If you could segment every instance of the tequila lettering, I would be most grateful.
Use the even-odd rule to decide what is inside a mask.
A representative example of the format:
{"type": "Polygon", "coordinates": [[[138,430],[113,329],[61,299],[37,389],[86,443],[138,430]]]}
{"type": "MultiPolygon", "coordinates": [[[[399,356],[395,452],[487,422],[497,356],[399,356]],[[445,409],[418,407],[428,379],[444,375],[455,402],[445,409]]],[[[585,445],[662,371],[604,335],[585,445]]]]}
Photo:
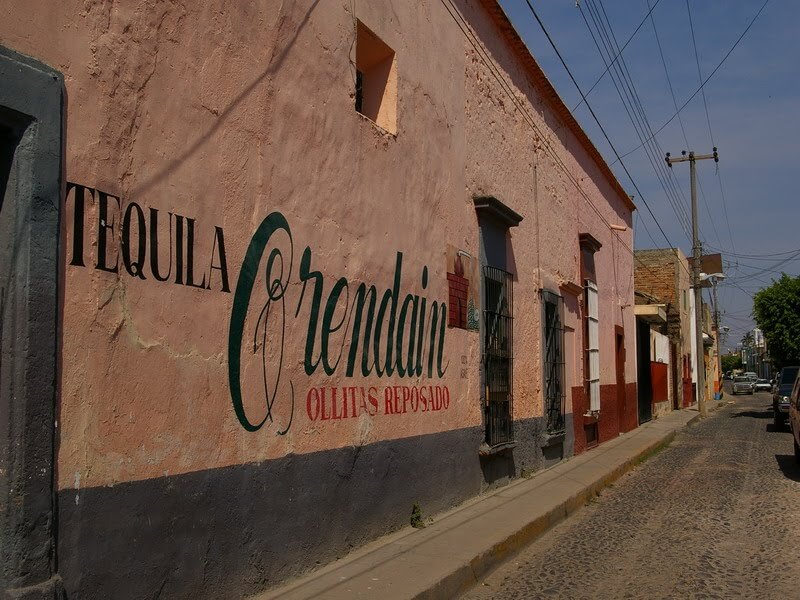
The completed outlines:
{"type": "MultiPolygon", "coordinates": [[[[326,277],[314,267],[311,247],[306,247],[301,257],[297,277],[302,287],[293,315],[297,319],[303,309],[308,308],[303,364],[306,375],[312,375],[320,369],[328,376],[341,371],[345,376],[419,378],[442,378],[448,365],[443,363],[447,315],[447,304],[402,290],[403,253],[396,252],[392,285],[381,291],[374,285],[352,283],[344,277],[335,278],[326,287],[326,277]]],[[[257,431],[267,422],[273,423],[273,408],[276,401],[283,363],[286,317],[286,292],[293,276],[294,257],[292,235],[288,222],[281,213],[273,212],[260,225],[248,246],[235,291],[229,333],[229,384],[234,410],[241,425],[248,431],[257,431]],[[245,322],[254,294],[254,287],[266,249],[274,234],[280,232],[289,239],[288,257],[276,246],[267,255],[265,269],[266,289],[258,294],[265,299],[258,315],[252,353],[261,352],[266,411],[263,420],[252,422],[245,412],[241,384],[241,357],[243,351],[250,352],[243,344],[245,322]],[[280,320],[276,339],[267,339],[267,328],[272,317],[280,320]],[[277,369],[267,369],[270,355],[277,364],[277,369]]],[[[377,398],[369,389],[346,387],[330,397],[319,391],[309,391],[306,409],[310,419],[326,420],[327,406],[336,415],[375,414],[377,398]]],[[[425,410],[438,410],[449,405],[449,394],[438,388],[413,393],[414,407],[425,406],[425,410]]],[[[294,385],[290,382],[288,422],[278,433],[287,433],[294,414],[294,385]]],[[[428,287],[428,267],[423,265],[418,281],[423,292],[428,287]]],[[[384,414],[395,414],[398,409],[386,410],[384,414]]],[[[393,396],[391,407],[400,407],[393,396]]]]}
{"type": "Polygon", "coordinates": [[[72,198],[74,214],[70,265],[85,267],[86,209],[87,203],[96,203],[97,208],[95,269],[118,274],[122,268],[130,276],[143,280],[152,279],[161,282],[171,280],[176,284],[209,290],[216,289],[230,293],[223,229],[214,226],[210,257],[198,261],[195,251],[196,219],[169,212],[165,213],[153,207],[146,208],[133,201],[124,206],[118,196],[75,183],[67,183],[67,201],[72,198]]]}

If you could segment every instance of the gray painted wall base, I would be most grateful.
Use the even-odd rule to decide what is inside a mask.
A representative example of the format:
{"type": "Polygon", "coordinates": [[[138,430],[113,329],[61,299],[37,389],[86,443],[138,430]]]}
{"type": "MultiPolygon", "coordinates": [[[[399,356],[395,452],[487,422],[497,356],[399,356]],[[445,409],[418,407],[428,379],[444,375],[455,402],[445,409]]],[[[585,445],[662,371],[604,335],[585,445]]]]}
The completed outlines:
{"type": "Polygon", "coordinates": [[[36,585],[23,588],[5,589],[5,597],[9,600],[67,600],[67,597],[62,580],[57,574],[49,579],[36,585]]]}
{"type": "Polygon", "coordinates": [[[200,598],[237,597],[258,592],[332,561],[382,535],[409,525],[413,504],[419,504],[425,519],[523,474],[549,466],[540,448],[546,421],[540,418],[516,421],[517,447],[492,457],[480,458],[478,451],[485,433],[478,427],[279,458],[267,461],[94,488],[66,489],[59,491],[59,569],[70,597],[111,598],[191,597],[200,598]]]}

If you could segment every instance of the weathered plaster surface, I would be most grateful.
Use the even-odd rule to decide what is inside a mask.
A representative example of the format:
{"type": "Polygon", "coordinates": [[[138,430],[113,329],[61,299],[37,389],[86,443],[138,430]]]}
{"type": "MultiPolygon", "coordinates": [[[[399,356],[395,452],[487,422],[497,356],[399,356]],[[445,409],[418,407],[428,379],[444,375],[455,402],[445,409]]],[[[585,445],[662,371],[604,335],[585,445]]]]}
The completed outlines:
{"type": "MultiPolygon", "coordinates": [[[[463,201],[462,162],[463,55],[440,50],[460,47],[460,32],[447,26],[437,38],[416,35],[443,18],[441,5],[386,9],[364,5],[358,16],[398,52],[400,88],[398,136],[386,136],[352,108],[353,71],[349,59],[353,23],[348,4],[242,5],[231,11],[226,3],[185,6],[166,2],[68,3],[47,9],[51,14],[42,22],[43,7],[33,3],[13,7],[21,22],[37,25],[3,32],[11,44],[65,70],[69,97],[67,179],[122,197],[123,209],[130,202],[197,218],[195,254],[207,269],[215,226],[223,227],[232,286],[251,234],[266,215],[277,209],[289,218],[294,244],[295,270],[306,244],[313,250],[313,267],[327,274],[325,295],[337,276],[375,284],[380,294],[390,286],[397,251],[404,253],[403,289],[420,294],[420,271],[428,266],[430,299],[446,299],[445,242],[450,239],[475,252],[474,231],[457,232],[449,215],[457,211],[474,221],[463,201]]],[[[266,459],[279,456],[481,424],[474,367],[464,381],[452,367],[441,382],[452,387],[453,401],[446,414],[421,414],[312,424],[302,417],[307,385],[377,385],[383,381],[317,377],[297,383],[297,418],[286,436],[276,436],[276,426],[248,434],[238,425],[230,405],[225,354],[232,295],[219,292],[219,281],[208,291],[93,270],[95,248],[86,246],[86,268],[67,267],[60,486],[92,486],[266,459]]],[[[446,356],[455,367],[465,355],[470,365],[478,364],[477,334],[448,330],[446,356]]],[[[285,364],[300,365],[307,321],[303,313],[287,323],[285,364]]],[[[88,204],[86,218],[87,243],[97,244],[97,205],[88,204]]],[[[297,305],[302,288],[295,274],[286,305],[297,305]]],[[[70,249],[74,208],[68,199],[65,222],[70,249]]],[[[110,263],[120,249],[110,241],[110,263]]]]}
{"type": "MultiPolygon", "coordinates": [[[[468,2],[465,9],[471,12],[482,47],[503,67],[501,77],[485,64],[481,50],[465,42],[467,57],[467,190],[473,194],[490,194],[499,197],[526,219],[511,232],[515,270],[515,313],[526,316],[515,321],[515,370],[515,413],[523,417],[542,413],[541,325],[538,290],[543,288],[556,291],[567,282],[580,284],[578,234],[589,233],[604,245],[595,256],[599,292],[601,385],[616,385],[614,326],[624,326],[627,357],[625,372],[626,383],[635,383],[635,333],[633,309],[632,213],[601,174],[600,170],[534,87],[528,75],[499,36],[494,23],[480,17],[482,10],[479,2],[468,2]],[[625,227],[624,231],[612,230],[609,225],[625,227]]],[[[584,380],[584,364],[580,350],[586,346],[578,310],[566,310],[567,345],[576,349],[567,366],[567,382],[579,386],[584,380]]],[[[618,434],[617,415],[605,414],[601,407],[601,422],[605,417],[618,434]]],[[[615,401],[610,412],[617,410],[615,401]]]]}
{"type": "MultiPolygon", "coordinates": [[[[433,509],[442,509],[494,483],[543,466],[554,458],[543,451],[540,291],[580,282],[578,234],[589,233],[604,244],[596,256],[600,294],[601,382],[606,390],[615,386],[614,326],[625,327],[627,399],[635,382],[631,211],[590,155],[543,98],[479,2],[457,3],[480,41],[503,70],[513,101],[439,2],[357,3],[357,17],[395,51],[398,77],[397,135],[388,135],[354,110],[353,21],[350,2],[257,3],[144,1],[0,2],[0,10],[16,19],[0,23],[3,43],[64,71],[68,98],[67,180],[118,196],[122,205],[99,224],[99,199],[86,203],[83,267],[74,258],[76,197],[68,195],[65,208],[66,265],[59,471],[66,564],[76,572],[105,561],[101,552],[77,556],[76,547],[100,548],[110,526],[122,541],[136,530],[113,522],[115,504],[127,506],[132,526],[148,523],[145,507],[168,516],[189,501],[205,507],[231,502],[237,512],[220,547],[269,532],[248,528],[253,506],[271,499],[269,477],[257,491],[247,486],[249,468],[284,477],[288,472],[311,491],[277,507],[275,540],[303,539],[277,564],[273,554],[256,556],[251,588],[287,576],[347,550],[349,541],[304,537],[302,514],[317,496],[314,473],[339,473],[342,461],[383,483],[367,489],[358,478],[339,483],[329,500],[367,513],[353,544],[404,523],[408,497],[397,492],[408,480],[433,509]],[[442,375],[408,377],[345,376],[341,365],[331,374],[303,371],[313,288],[305,290],[298,274],[305,247],[311,248],[311,268],[324,274],[323,307],[338,278],[347,278],[350,307],[358,284],[375,285],[379,297],[392,286],[397,252],[403,252],[402,292],[441,302],[447,300],[446,244],[479,256],[479,237],[472,196],[494,195],[525,218],[511,233],[511,270],[515,276],[515,410],[520,444],[505,458],[481,462],[480,337],[477,332],[447,328],[442,375]],[[245,341],[254,342],[259,309],[267,301],[266,257],[273,246],[281,249],[288,281],[282,303],[273,303],[267,340],[279,339],[279,315],[285,314],[283,355],[271,344],[265,353],[272,377],[282,355],[282,374],[269,421],[257,431],[245,431],[230,403],[228,345],[235,290],[251,237],[267,215],[277,210],[286,218],[293,237],[278,232],[256,271],[256,297],[245,322],[245,341]],[[209,290],[156,280],[146,266],[143,279],[128,274],[120,260],[117,274],[95,268],[102,231],[107,234],[108,266],[120,256],[120,224],[131,203],[159,211],[160,260],[166,270],[169,213],[194,220],[196,281],[205,277],[209,290]],[[305,409],[308,389],[402,385],[447,385],[451,402],[446,410],[395,415],[379,413],[345,420],[312,420],[305,409]],[[217,227],[223,230],[231,292],[224,292],[220,270],[212,270],[217,227]],[[169,506],[156,504],[175,476],[184,486],[169,506]],[[433,452],[429,470],[415,452],[433,452]],[[231,498],[222,492],[232,487],[247,493],[231,498]],[[384,472],[388,455],[403,458],[384,472]],[[452,479],[442,479],[436,469],[451,469],[452,479]],[[407,442],[427,435],[424,447],[407,442]],[[362,447],[369,462],[357,462],[362,447]]],[[[583,385],[581,300],[565,295],[567,386],[583,385]]],[[[243,409],[256,424],[266,415],[261,358],[253,353],[242,358],[243,409]]],[[[193,554],[219,538],[223,513],[195,527],[174,525],[174,539],[186,535],[193,554]]],[[[603,440],[634,426],[605,391],[602,410],[603,440]]],[[[568,394],[566,456],[582,447],[572,436],[574,394],[568,394]]],[[[182,554],[159,537],[158,552],[166,564],[182,554]]],[[[242,565],[214,571],[220,582],[241,574],[242,565]]],[[[350,338],[334,331],[331,345],[348,351],[350,338]]],[[[168,575],[189,585],[193,573],[188,569],[168,575]]],[[[334,323],[347,310],[345,300],[334,304],[334,323]]],[[[313,526],[331,522],[316,515],[313,526]]],[[[122,556],[124,542],[109,555],[122,556]]]]}

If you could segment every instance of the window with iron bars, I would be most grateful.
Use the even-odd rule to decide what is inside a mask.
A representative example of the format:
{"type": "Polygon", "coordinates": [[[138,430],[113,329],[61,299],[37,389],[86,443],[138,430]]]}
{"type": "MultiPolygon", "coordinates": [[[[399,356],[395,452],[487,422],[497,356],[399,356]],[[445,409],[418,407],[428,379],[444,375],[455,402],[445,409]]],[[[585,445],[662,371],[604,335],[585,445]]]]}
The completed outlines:
{"type": "Polygon", "coordinates": [[[487,266],[483,269],[485,298],[484,311],[484,358],[485,394],[486,442],[491,446],[512,442],[514,438],[513,433],[513,308],[512,275],[502,269],[487,266]]]}
{"type": "Polygon", "coordinates": [[[564,342],[564,331],[562,321],[562,309],[563,299],[559,295],[543,289],[542,294],[543,305],[544,387],[544,399],[547,424],[547,433],[552,435],[565,432],[565,419],[564,415],[565,399],[564,379],[565,375],[564,342]]]}

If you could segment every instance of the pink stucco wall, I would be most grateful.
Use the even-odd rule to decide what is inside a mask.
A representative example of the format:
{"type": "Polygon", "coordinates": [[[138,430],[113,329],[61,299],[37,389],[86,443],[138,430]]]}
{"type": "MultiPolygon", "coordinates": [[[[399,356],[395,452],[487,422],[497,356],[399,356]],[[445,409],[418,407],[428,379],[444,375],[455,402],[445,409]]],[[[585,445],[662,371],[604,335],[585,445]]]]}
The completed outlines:
{"type": "MultiPolygon", "coordinates": [[[[625,375],[626,383],[636,383],[633,303],[632,214],[576,138],[534,86],[529,75],[499,34],[496,23],[480,18],[481,3],[471,3],[478,37],[493,59],[503,66],[502,84],[472,44],[465,43],[467,58],[467,107],[468,137],[467,188],[471,194],[495,194],[526,218],[513,232],[513,248],[517,274],[517,312],[525,317],[518,321],[520,345],[518,370],[516,404],[521,416],[542,415],[541,328],[538,289],[559,290],[566,282],[581,285],[578,234],[589,233],[604,245],[595,256],[599,292],[601,385],[615,385],[615,326],[624,327],[627,356],[625,375]],[[509,97],[508,88],[514,91],[514,98],[509,97]],[[610,229],[611,224],[626,230],[610,229]]],[[[582,386],[585,376],[581,349],[585,347],[580,313],[568,304],[565,313],[567,345],[577,351],[567,353],[567,386],[582,386]]]]}
{"type": "MultiPolygon", "coordinates": [[[[511,268],[515,277],[514,418],[523,421],[543,418],[540,288],[565,295],[567,413],[572,413],[572,390],[584,385],[582,303],[567,290],[581,285],[578,234],[589,233],[603,244],[595,259],[600,293],[601,385],[615,386],[615,326],[625,328],[627,385],[635,384],[631,210],[583,144],[541,92],[483,3],[469,0],[457,4],[465,26],[500,67],[502,84],[441,2],[358,3],[356,16],[397,53],[397,135],[388,135],[354,110],[354,17],[350,1],[284,3],[63,1],[59,2],[0,0],[2,43],[64,72],[67,92],[66,179],[88,188],[81,220],[76,187],[67,189],[63,218],[65,280],[57,485],[69,506],[81,507],[83,490],[162,478],[460,431],[470,431],[464,457],[447,458],[448,446],[435,459],[467,464],[477,474],[482,423],[479,332],[447,327],[441,363],[428,370],[429,343],[424,344],[421,374],[412,377],[361,375],[359,349],[353,375],[346,374],[358,285],[375,286],[378,301],[393,285],[398,253],[402,253],[398,306],[410,295],[428,304],[447,302],[447,245],[480,256],[474,195],[494,195],[524,218],[511,232],[511,268]],[[238,295],[248,255],[267,216],[278,211],[287,222],[272,235],[261,259],[251,256],[254,294],[238,295]],[[404,398],[404,386],[443,391],[435,410],[386,408],[387,394],[404,398]],[[231,331],[237,310],[244,315],[240,353],[242,402],[238,418],[232,400],[231,331]],[[318,403],[324,387],[328,411],[332,392],[351,394],[358,415],[326,419],[318,403]],[[325,308],[329,307],[329,374],[320,358],[325,308]],[[161,275],[174,266],[166,281],[159,281],[152,266],[154,230],[161,275]],[[189,245],[193,252],[193,286],[188,285],[189,245]]],[[[477,478],[430,505],[440,509],[482,489],[477,478]]],[[[439,467],[428,476],[447,482],[462,472],[439,467]]],[[[367,467],[377,480],[396,476],[378,469],[386,454],[367,467]]],[[[401,514],[394,523],[368,523],[370,536],[404,521],[401,514]]],[[[541,466],[528,439],[530,454],[515,467],[541,466]]]]}
{"type": "MultiPolygon", "coordinates": [[[[232,289],[250,237],[262,219],[276,209],[287,216],[292,230],[296,271],[304,246],[312,247],[313,267],[325,273],[328,287],[339,277],[376,284],[380,293],[391,285],[396,252],[404,252],[403,290],[419,292],[422,267],[429,266],[431,299],[446,300],[444,241],[459,238],[447,216],[463,190],[462,133],[463,86],[442,80],[440,73],[463,73],[463,55],[440,50],[460,46],[460,34],[449,26],[439,38],[406,35],[441,17],[441,6],[397,8],[397,21],[381,7],[361,6],[359,15],[400,54],[402,84],[398,137],[384,135],[352,109],[353,71],[347,56],[353,25],[346,3],[303,5],[281,11],[279,5],[246,4],[229,11],[227,3],[180,8],[166,3],[15,4],[16,23],[5,22],[3,42],[64,70],[69,94],[66,178],[121,197],[122,211],[132,201],[149,208],[194,218],[199,279],[208,272],[215,226],[223,227],[232,289]]],[[[421,414],[320,423],[303,418],[307,388],[314,385],[376,385],[379,381],[285,375],[272,426],[249,434],[238,425],[229,400],[226,348],[232,295],[221,292],[218,272],[209,291],[136,277],[93,270],[98,218],[95,205],[87,205],[85,267],[67,266],[59,468],[60,487],[98,485],[259,460],[282,455],[466,426],[481,421],[476,403],[463,401],[475,392],[476,372],[463,382],[452,367],[445,378],[455,399],[445,415],[421,414]],[[290,418],[284,400],[293,378],[297,400],[292,428],[286,436],[274,435],[290,418]]],[[[295,272],[287,297],[286,364],[293,370],[300,364],[308,319],[293,314],[302,290],[295,272]]],[[[465,352],[471,365],[477,363],[477,343],[466,345],[450,334],[446,353],[454,365],[465,352]]],[[[68,262],[73,237],[74,203],[68,197],[64,219],[68,262]]],[[[263,417],[263,401],[255,396],[250,407],[254,421],[263,417]]],[[[109,264],[119,254],[119,243],[108,241],[109,264]]]]}
{"type": "MultiPolygon", "coordinates": [[[[352,69],[347,55],[354,22],[343,4],[291,7],[244,5],[231,10],[149,3],[129,4],[14,3],[15,23],[5,22],[3,42],[65,71],[68,96],[67,179],[120,197],[121,212],[110,208],[117,229],[108,232],[108,263],[119,260],[119,224],[130,201],[160,211],[162,247],[169,211],[194,219],[198,280],[210,275],[208,291],[128,275],[120,262],[117,275],[95,269],[98,222],[97,203],[86,203],[84,267],[66,266],[59,486],[98,485],[269,458],[279,455],[480,424],[477,390],[478,339],[475,333],[448,329],[446,355],[451,363],[472,365],[465,380],[451,367],[444,380],[455,400],[446,413],[314,423],[304,419],[303,403],[308,386],[344,385],[341,376],[296,379],[295,420],[287,437],[274,434],[288,418],[277,401],[274,425],[250,434],[241,430],[230,408],[225,350],[232,295],[220,291],[219,271],[209,271],[216,226],[223,229],[231,289],[252,231],[267,214],[278,209],[290,220],[296,265],[306,244],[312,248],[314,267],[325,273],[327,286],[340,277],[376,284],[380,293],[390,285],[397,251],[404,252],[404,288],[419,293],[422,266],[430,269],[429,297],[445,300],[444,247],[446,241],[478,254],[471,195],[493,194],[526,218],[513,233],[517,307],[517,417],[542,415],[539,290],[579,281],[577,236],[587,231],[604,244],[596,260],[601,293],[602,383],[614,383],[613,326],[632,332],[631,215],[570,132],[541,98],[481,7],[470,2],[464,10],[528,114],[524,117],[438,3],[405,8],[362,5],[357,15],[397,51],[400,74],[398,136],[386,136],[352,109],[352,69]],[[436,38],[422,34],[432,23],[440,24],[436,38]],[[553,147],[569,176],[545,150],[553,147]],[[611,231],[606,223],[628,226],[625,232],[611,231]],[[578,181],[588,200],[575,190],[570,178],[578,181]]],[[[66,262],[73,260],[74,199],[66,198],[66,262]]],[[[286,339],[304,340],[306,321],[302,314],[287,321],[286,339]]],[[[288,368],[301,362],[302,343],[285,347],[288,368]]],[[[302,287],[295,279],[287,292],[287,305],[296,306],[302,287]]],[[[582,347],[580,323],[568,312],[576,349],[582,347]]],[[[566,375],[572,384],[581,384],[581,360],[566,375]]],[[[635,381],[633,363],[627,362],[626,380],[635,381]]],[[[257,397],[250,411],[263,410],[257,397]]]]}

